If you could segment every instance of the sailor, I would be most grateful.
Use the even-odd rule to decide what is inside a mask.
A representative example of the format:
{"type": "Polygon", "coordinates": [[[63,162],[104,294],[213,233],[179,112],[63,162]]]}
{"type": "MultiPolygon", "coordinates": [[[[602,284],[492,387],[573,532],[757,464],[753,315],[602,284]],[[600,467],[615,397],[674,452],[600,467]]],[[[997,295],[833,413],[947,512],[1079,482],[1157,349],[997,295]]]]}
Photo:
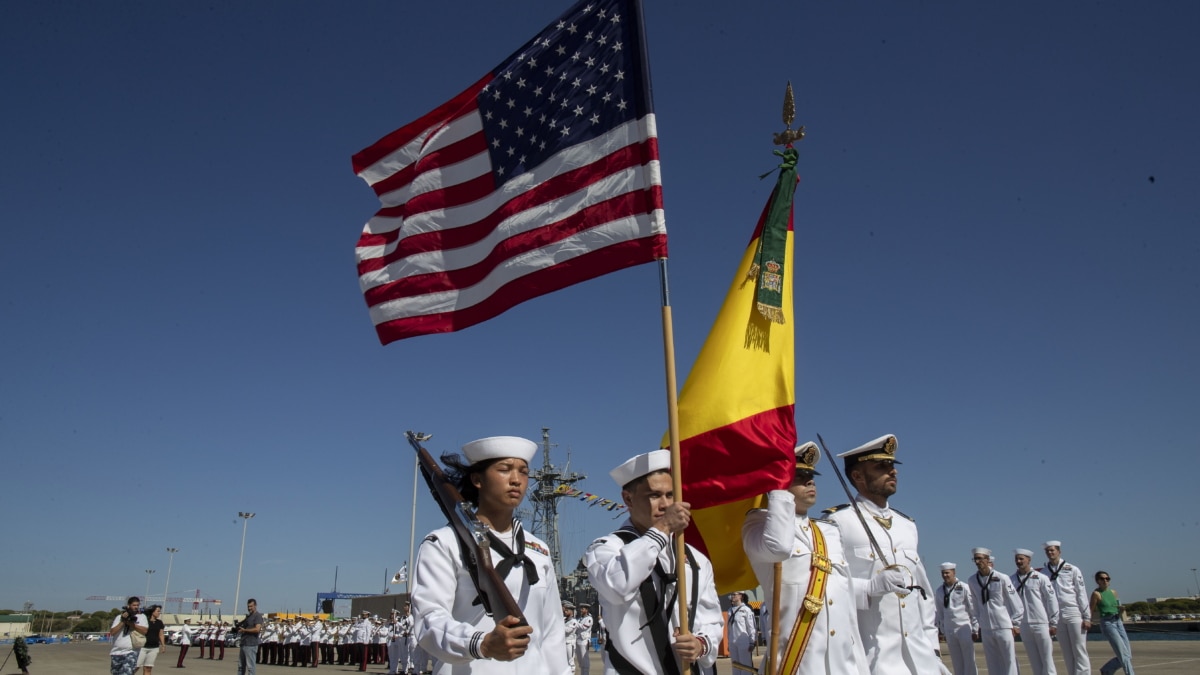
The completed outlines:
{"type": "Polygon", "coordinates": [[[409,602],[405,602],[403,611],[393,610],[389,634],[388,651],[390,667],[388,671],[390,675],[411,675],[413,668],[413,618],[411,614],[409,602]]]}
{"type": "Polygon", "coordinates": [[[1059,606],[1053,586],[1047,577],[1031,567],[1033,552],[1028,549],[1014,549],[1014,555],[1017,571],[1011,576],[1011,580],[1023,605],[1024,613],[1021,623],[1021,639],[1027,654],[1034,675],[1056,675],[1053,657],[1052,637],[1057,633],[1059,606]]]}
{"type": "Polygon", "coordinates": [[[184,668],[183,662],[186,654],[192,642],[193,632],[190,619],[185,619],[181,627],[177,641],[179,648],[179,656],[176,668],[184,668]]]}
{"type": "MultiPolygon", "coordinates": [[[[578,663],[581,675],[590,675],[590,662],[589,653],[593,628],[593,618],[590,614],[590,604],[582,603],[578,606],[579,612],[574,640],[575,656],[575,662],[578,663]]],[[[568,649],[573,645],[568,644],[568,649]]]]}
{"type": "Polygon", "coordinates": [[[978,570],[968,582],[977,612],[977,617],[989,675],[1018,675],[1015,648],[1015,637],[1020,634],[1020,625],[1023,615],[1023,607],[1009,576],[995,573],[989,560],[992,551],[985,548],[974,548],[972,552],[972,558],[978,570]]]}
{"type": "Polygon", "coordinates": [[[690,521],[690,505],[676,500],[670,471],[671,453],[667,450],[658,450],[632,457],[609,473],[620,489],[630,516],[618,531],[594,541],[585,552],[584,559],[591,583],[598,593],[601,612],[607,624],[608,637],[603,655],[606,675],[641,673],[645,675],[676,675],[694,665],[707,672],[714,665],[722,636],[723,620],[710,560],[690,545],[685,547],[685,596],[678,593],[674,536],[681,536],[690,521]],[[680,631],[678,602],[686,602],[690,626],[680,631]]]}
{"type": "MultiPolygon", "coordinates": [[[[839,528],[831,521],[808,518],[808,510],[816,503],[817,491],[814,479],[821,450],[810,442],[795,448],[795,464],[789,489],[768,492],[766,509],[756,509],[747,514],[742,530],[742,543],[760,585],[766,592],[764,619],[765,631],[770,646],[772,625],[778,618],[779,630],[772,672],[811,674],[837,674],[856,675],[866,672],[866,658],[860,637],[852,579],[839,528]],[[780,563],[780,598],[773,596],[776,563],[780,563]]],[[[737,663],[752,665],[748,656],[735,657],[731,648],[731,657],[737,663]]],[[[735,617],[731,609],[730,620],[731,647],[735,617]]],[[[739,603],[734,607],[750,614],[749,607],[739,603]]]]}
{"type": "Polygon", "coordinates": [[[461,449],[465,460],[453,455],[443,456],[449,478],[455,481],[464,499],[475,507],[478,519],[487,526],[496,571],[519,603],[528,625],[522,625],[516,616],[486,615],[453,528],[448,525],[429,534],[420,546],[414,570],[412,604],[419,644],[437,660],[436,672],[442,675],[473,673],[519,673],[523,675],[569,675],[560,599],[555,568],[545,543],[525,531],[513,513],[525,497],[529,479],[529,466],[538,446],[525,438],[498,436],[470,442],[461,449]]]}
{"type": "Polygon", "coordinates": [[[753,667],[753,648],[757,633],[755,617],[752,609],[745,602],[746,594],[738,590],[729,595],[730,601],[730,608],[727,618],[727,627],[729,654],[732,662],[745,665],[749,667],[753,667]]]}
{"type": "Polygon", "coordinates": [[[1048,561],[1039,571],[1048,577],[1055,587],[1056,596],[1059,603],[1059,617],[1056,636],[1063,654],[1065,665],[1065,675],[1087,675],[1091,672],[1086,643],[1086,635],[1091,626],[1091,616],[1084,572],[1077,567],[1064,561],[1061,556],[1061,540],[1050,540],[1043,545],[1048,561]]]}
{"type": "Polygon", "coordinates": [[[935,590],[935,622],[940,633],[944,636],[950,653],[954,675],[977,675],[978,671],[975,659],[974,642],[979,636],[979,626],[973,601],[973,596],[968,589],[956,576],[956,564],[952,562],[943,562],[941,566],[942,585],[935,590]]]}
{"type": "Polygon", "coordinates": [[[567,660],[571,673],[575,672],[576,655],[575,640],[578,627],[578,621],[574,615],[574,604],[563,600],[562,605],[564,620],[564,638],[566,646],[567,660]]]}
{"type": "Polygon", "coordinates": [[[891,506],[889,499],[897,490],[896,436],[886,435],[837,456],[843,459],[846,479],[858,491],[853,503],[834,507],[825,511],[840,530],[854,583],[859,629],[870,672],[874,675],[928,675],[942,672],[945,668],[939,657],[931,586],[918,551],[918,529],[913,519],[891,506]],[[882,560],[872,543],[872,537],[882,551],[882,560]]]}

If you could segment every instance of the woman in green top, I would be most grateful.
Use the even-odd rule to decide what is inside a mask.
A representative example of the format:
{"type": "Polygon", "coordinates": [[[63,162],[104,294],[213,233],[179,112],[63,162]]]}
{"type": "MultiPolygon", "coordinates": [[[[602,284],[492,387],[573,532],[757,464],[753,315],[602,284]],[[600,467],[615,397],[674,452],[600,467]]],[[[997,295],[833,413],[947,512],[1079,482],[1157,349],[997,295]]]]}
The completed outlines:
{"type": "Polygon", "coordinates": [[[1090,602],[1092,617],[1099,617],[1102,631],[1109,642],[1116,656],[1101,667],[1101,675],[1111,675],[1118,669],[1123,669],[1127,675],[1134,675],[1130,644],[1120,616],[1120,604],[1116,591],[1110,588],[1110,575],[1103,570],[1095,573],[1095,580],[1098,586],[1091,594],[1090,602]]]}

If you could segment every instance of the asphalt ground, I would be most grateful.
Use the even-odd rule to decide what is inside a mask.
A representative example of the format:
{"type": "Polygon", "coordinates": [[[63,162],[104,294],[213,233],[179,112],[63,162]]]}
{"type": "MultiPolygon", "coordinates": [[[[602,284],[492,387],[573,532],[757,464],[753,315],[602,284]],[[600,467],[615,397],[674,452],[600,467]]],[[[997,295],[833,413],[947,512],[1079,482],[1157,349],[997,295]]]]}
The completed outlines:
{"type": "MultiPolygon", "coordinates": [[[[101,643],[78,642],[58,645],[28,645],[33,661],[29,669],[31,675],[76,675],[109,673],[109,645],[101,643]]],[[[1135,671],[1155,675],[1194,675],[1200,672],[1200,640],[1161,641],[1139,640],[1132,643],[1135,671]]],[[[237,675],[237,650],[227,648],[225,660],[196,659],[194,647],[185,662],[186,675],[237,675]]],[[[1100,667],[1113,656],[1107,642],[1089,641],[1088,645],[1093,673],[1098,673],[1100,667]]],[[[177,647],[169,647],[159,657],[154,672],[164,675],[180,672],[174,667],[178,657],[177,647]]],[[[256,675],[279,675],[298,672],[300,668],[258,665],[256,675]]],[[[347,666],[320,666],[317,670],[329,673],[356,673],[358,668],[347,666]]],[[[735,675],[728,658],[720,658],[717,663],[717,675],[735,675]]],[[[1018,663],[1022,673],[1029,673],[1028,660],[1021,645],[1017,645],[1018,663]]],[[[599,653],[592,653],[591,674],[603,675],[599,653]]],[[[9,658],[0,675],[20,673],[13,658],[9,658]]],[[[976,644],[976,658],[980,673],[986,673],[982,647],[976,644]]],[[[366,670],[371,673],[386,673],[386,667],[372,665],[366,670]]],[[[1066,671],[1056,647],[1056,665],[1059,673],[1066,671]]],[[[6,645],[5,656],[11,651],[11,646],[6,645]]]]}

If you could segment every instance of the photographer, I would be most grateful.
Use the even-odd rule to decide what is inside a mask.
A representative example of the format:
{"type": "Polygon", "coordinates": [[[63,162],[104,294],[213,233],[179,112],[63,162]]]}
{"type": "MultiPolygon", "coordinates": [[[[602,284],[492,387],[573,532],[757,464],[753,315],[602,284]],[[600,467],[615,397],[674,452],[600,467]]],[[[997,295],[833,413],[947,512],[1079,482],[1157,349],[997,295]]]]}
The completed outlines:
{"type": "Polygon", "coordinates": [[[140,598],[133,596],[128,598],[126,605],[114,619],[108,635],[113,639],[112,646],[110,650],[110,667],[112,675],[133,675],[137,667],[137,652],[133,645],[132,632],[145,636],[149,629],[149,623],[146,616],[140,612],[140,598]]]}
{"type": "Polygon", "coordinates": [[[233,625],[233,631],[241,637],[239,653],[238,675],[254,675],[260,634],[264,621],[262,615],[257,612],[257,604],[255,599],[248,599],[247,604],[247,616],[233,625]]]}

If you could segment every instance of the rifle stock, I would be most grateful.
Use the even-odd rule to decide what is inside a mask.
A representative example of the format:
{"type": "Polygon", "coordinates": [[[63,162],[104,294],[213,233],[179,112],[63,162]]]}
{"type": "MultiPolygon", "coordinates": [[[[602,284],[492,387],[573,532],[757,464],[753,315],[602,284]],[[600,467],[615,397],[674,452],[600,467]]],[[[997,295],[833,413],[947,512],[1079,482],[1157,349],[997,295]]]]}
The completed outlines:
{"type": "MultiPolygon", "coordinates": [[[[465,562],[484,609],[489,616],[495,617],[497,607],[501,610],[499,618],[509,615],[519,619],[519,625],[528,625],[521,609],[493,566],[490,545],[487,536],[487,528],[477,517],[471,504],[465,501],[457,487],[449,480],[442,469],[421,443],[431,436],[407,430],[406,437],[417,453],[421,472],[433,496],[455,533],[465,554],[465,562]]],[[[409,574],[415,574],[415,568],[409,574]]]]}

